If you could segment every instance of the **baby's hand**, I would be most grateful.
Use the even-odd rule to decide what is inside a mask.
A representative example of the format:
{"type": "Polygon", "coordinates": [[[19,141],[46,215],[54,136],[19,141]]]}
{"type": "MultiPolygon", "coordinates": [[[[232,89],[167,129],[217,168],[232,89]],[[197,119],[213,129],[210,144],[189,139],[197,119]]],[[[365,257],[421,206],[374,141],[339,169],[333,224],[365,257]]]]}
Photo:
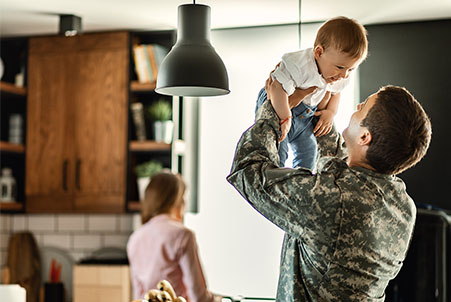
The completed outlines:
{"type": "Polygon", "coordinates": [[[283,141],[286,137],[287,136],[289,131],[291,127],[291,117],[288,118],[282,121],[281,122],[280,126],[281,130],[281,137],[279,139],[279,143],[283,141]]]}
{"type": "Polygon", "coordinates": [[[325,109],[315,112],[315,116],[319,116],[320,117],[313,131],[315,135],[315,136],[319,137],[327,134],[331,131],[333,123],[334,114],[331,110],[325,109]]]}

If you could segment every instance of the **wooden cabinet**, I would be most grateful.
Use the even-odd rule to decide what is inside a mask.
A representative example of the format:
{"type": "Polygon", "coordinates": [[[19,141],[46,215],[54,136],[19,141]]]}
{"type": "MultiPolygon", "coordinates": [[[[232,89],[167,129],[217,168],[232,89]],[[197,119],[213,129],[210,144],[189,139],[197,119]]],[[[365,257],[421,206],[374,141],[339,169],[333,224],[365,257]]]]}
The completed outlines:
{"type": "Polygon", "coordinates": [[[126,170],[127,156],[127,123],[129,42],[128,33],[124,32],[89,34],[72,37],[45,37],[31,38],[29,42],[28,77],[28,104],[26,158],[26,208],[27,212],[123,212],[125,207],[126,170]]]}

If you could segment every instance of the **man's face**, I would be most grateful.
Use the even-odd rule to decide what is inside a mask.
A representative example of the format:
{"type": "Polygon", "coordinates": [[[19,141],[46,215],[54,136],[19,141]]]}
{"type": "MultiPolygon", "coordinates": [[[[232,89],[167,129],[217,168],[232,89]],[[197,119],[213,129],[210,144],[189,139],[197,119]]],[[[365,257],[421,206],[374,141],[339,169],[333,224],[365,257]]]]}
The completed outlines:
{"type": "Polygon", "coordinates": [[[352,115],[348,126],[343,132],[343,136],[345,140],[348,150],[354,146],[358,143],[362,133],[363,128],[360,123],[365,119],[369,111],[374,105],[377,99],[377,92],[368,97],[364,102],[357,105],[357,109],[352,115]]]}
{"type": "Polygon", "coordinates": [[[353,70],[358,67],[361,61],[359,58],[351,58],[346,54],[335,49],[332,46],[325,50],[322,46],[316,46],[314,52],[319,71],[327,83],[332,83],[336,81],[344,78],[348,78],[353,70]]]}

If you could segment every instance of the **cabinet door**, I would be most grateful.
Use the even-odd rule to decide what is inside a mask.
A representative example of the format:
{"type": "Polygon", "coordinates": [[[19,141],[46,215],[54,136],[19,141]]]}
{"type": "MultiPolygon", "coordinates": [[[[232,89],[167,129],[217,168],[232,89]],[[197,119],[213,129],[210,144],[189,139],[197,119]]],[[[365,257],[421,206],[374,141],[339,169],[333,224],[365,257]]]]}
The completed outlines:
{"type": "MultiPolygon", "coordinates": [[[[123,212],[125,207],[127,131],[128,63],[128,39],[124,33],[119,33],[113,38],[116,43],[107,48],[100,47],[92,50],[80,52],[75,56],[74,85],[77,89],[74,102],[75,126],[75,184],[74,206],[76,211],[103,212],[123,212]]],[[[102,45],[102,39],[110,40],[112,36],[99,36],[86,37],[85,43],[89,43],[89,39],[95,39],[96,45],[102,45]]]]}
{"type": "Polygon", "coordinates": [[[73,118],[67,97],[71,94],[71,81],[70,76],[66,71],[75,63],[68,57],[58,53],[48,54],[33,51],[35,46],[39,48],[39,42],[30,39],[30,49],[28,78],[27,127],[26,162],[26,179],[27,211],[40,211],[55,212],[71,210],[72,204],[71,198],[74,166],[73,161],[73,135],[72,122],[73,118]]]}

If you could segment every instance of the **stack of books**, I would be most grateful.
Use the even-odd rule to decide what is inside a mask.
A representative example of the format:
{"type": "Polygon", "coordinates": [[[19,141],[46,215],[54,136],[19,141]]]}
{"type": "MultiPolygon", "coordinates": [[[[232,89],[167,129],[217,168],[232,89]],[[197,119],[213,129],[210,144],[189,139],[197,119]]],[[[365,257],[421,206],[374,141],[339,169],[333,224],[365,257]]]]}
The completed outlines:
{"type": "Polygon", "coordinates": [[[164,58],[167,54],[169,50],[165,47],[157,44],[140,44],[134,46],[133,49],[134,60],[136,73],[137,74],[138,82],[143,83],[148,83],[156,81],[159,67],[164,58]]]}

